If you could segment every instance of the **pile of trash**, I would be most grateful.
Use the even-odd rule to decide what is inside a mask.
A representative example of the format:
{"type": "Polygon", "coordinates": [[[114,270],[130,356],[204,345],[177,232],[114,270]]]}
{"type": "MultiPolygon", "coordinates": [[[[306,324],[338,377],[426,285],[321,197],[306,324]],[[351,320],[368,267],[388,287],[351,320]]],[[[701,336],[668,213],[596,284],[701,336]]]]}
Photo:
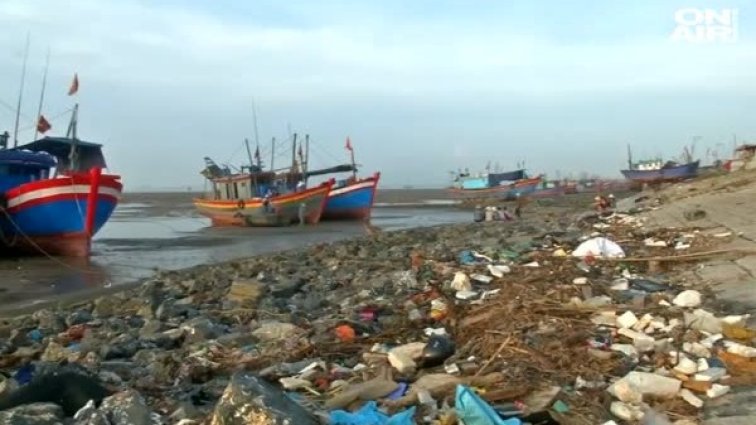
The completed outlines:
{"type": "Polygon", "coordinates": [[[354,425],[466,424],[596,424],[631,423],[645,417],[645,424],[693,424],[704,402],[725,395],[732,386],[752,382],[756,374],[755,330],[746,327],[748,316],[718,316],[706,309],[708,294],[682,285],[672,272],[659,275],[638,259],[667,257],[709,249],[722,239],[689,228],[650,233],[634,215],[614,215],[607,217],[581,217],[579,226],[563,221],[532,219],[503,226],[499,223],[451,226],[396,232],[228,263],[162,274],[137,288],[62,310],[45,310],[0,322],[0,423],[23,424],[269,424],[280,423],[354,425]]]}

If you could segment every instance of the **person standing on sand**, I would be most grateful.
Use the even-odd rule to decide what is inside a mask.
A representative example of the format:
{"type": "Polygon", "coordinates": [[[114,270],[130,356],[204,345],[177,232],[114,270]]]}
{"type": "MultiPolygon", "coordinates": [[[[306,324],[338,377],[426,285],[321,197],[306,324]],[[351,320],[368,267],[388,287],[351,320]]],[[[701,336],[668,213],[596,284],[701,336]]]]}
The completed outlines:
{"type": "Polygon", "coordinates": [[[526,203],[526,199],[522,196],[521,197],[521,193],[517,193],[516,198],[516,202],[515,215],[518,219],[521,218],[522,212],[522,210],[526,203]]]}

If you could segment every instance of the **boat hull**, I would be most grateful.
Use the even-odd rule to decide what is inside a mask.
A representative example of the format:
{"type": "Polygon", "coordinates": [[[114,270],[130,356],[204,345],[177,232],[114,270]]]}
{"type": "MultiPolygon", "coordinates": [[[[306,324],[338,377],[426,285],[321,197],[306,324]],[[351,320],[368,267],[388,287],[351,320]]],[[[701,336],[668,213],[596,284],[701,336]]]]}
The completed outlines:
{"type": "Polygon", "coordinates": [[[682,180],[694,177],[698,174],[699,161],[694,162],[673,167],[651,170],[621,170],[621,172],[626,179],[636,182],[647,183],[665,182],[682,180]]]}
{"type": "Polygon", "coordinates": [[[380,177],[380,173],[375,173],[373,176],[353,182],[343,187],[337,188],[332,188],[328,195],[322,217],[323,220],[365,220],[370,218],[377,187],[380,177]]]}
{"type": "Polygon", "coordinates": [[[77,174],[72,176],[62,176],[21,185],[6,192],[4,206],[0,208],[0,248],[5,254],[20,255],[43,255],[77,257],[88,257],[91,246],[91,238],[108,221],[116,207],[122,191],[122,186],[117,175],[98,175],[97,193],[90,194],[92,187],[92,176],[88,174],[77,174]],[[90,207],[90,198],[94,194],[94,203],[92,229],[88,231],[86,217],[90,207]]]}
{"type": "Polygon", "coordinates": [[[299,222],[300,204],[305,204],[304,221],[308,224],[315,224],[319,222],[330,190],[333,184],[333,179],[321,185],[301,191],[289,193],[271,198],[270,207],[265,208],[262,198],[254,198],[235,200],[213,200],[198,198],[194,200],[194,204],[200,214],[210,218],[213,226],[271,227],[284,226],[299,222]]]}
{"type": "Polygon", "coordinates": [[[564,195],[566,191],[564,186],[557,186],[555,187],[539,189],[532,192],[529,196],[535,199],[542,199],[558,197],[564,195]]]}
{"type": "Polygon", "coordinates": [[[541,176],[536,178],[526,179],[515,182],[509,185],[501,185],[496,187],[481,189],[448,188],[448,192],[453,199],[484,199],[511,200],[515,199],[518,195],[523,196],[532,194],[542,182],[541,176]]]}

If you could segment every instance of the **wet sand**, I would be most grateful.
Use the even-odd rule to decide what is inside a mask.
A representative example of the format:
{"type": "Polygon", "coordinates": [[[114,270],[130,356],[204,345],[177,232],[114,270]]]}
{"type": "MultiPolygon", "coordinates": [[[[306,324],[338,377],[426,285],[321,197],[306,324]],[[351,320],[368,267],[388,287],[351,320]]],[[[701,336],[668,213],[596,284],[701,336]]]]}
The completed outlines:
{"type": "MultiPolygon", "coordinates": [[[[341,240],[365,234],[363,223],[349,222],[323,222],[315,226],[295,226],[284,228],[212,228],[208,219],[197,214],[191,203],[194,193],[126,193],[112,218],[94,239],[93,254],[88,264],[80,259],[33,257],[0,260],[0,311],[8,312],[28,309],[41,304],[74,300],[118,289],[153,275],[158,270],[175,270],[278,251],[301,248],[320,243],[341,240]]],[[[376,203],[381,205],[374,209],[372,224],[384,230],[393,230],[462,222],[470,219],[470,213],[443,204],[443,190],[388,190],[379,192],[376,203]]]]}

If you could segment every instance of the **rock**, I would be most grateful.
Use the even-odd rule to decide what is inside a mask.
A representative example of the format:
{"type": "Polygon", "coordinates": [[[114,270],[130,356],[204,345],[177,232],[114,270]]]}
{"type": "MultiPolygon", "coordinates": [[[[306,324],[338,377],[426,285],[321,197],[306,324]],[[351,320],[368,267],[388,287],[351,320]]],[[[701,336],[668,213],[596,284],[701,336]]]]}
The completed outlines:
{"type": "Polygon", "coordinates": [[[721,396],[729,392],[730,388],[729,386],[717,384],[713,384],[711,389],[707,390],[706,395],[711,399],[713,399],[721,396]]]}
{"type": "Polygon", "coordinates": [[[655,346],[655,339],[643,333],[641,333],[625,328],[623,328],[618,331],[618,334],[625,336],[633,340],[633,344],[638,351],[643,353],[653,351],[655,346]]]}
{"type": "Polygon", "coordinates": [[[127,390],[115,394],[103,400],[100,409],[106,416],[112,425],[152,425],[151,412],[142,396],[136,390],[127,390]]]}
{"type": "Polygon", "coordinates": [[[707,332],[713,334],[718,334],[722,332],[722,324],[721,320],[711,313],[702,309],[696,309],[691,313],[685,312],[683,313],[684,325],[693,329],[707,332]]]}
{"type": "Polygon", "coordinates": [[[300,291],[300,289],[304,286],[306,282],[302,279],[298,278],[294,278],[271,285],[269,289],[273,297],[278,298],[289,298],[293,296],[300,291]]]}
{"type": "Polygon", "coordinates": [[[256,307],[259,301],[265,293],[266,288],[262,283],[254,279],[235,279],[232,283],[226,296],[226,300],[243,308],[252,308],[256,307]]]}
{"type": "Polygon", "coordinates": [[[52,362],[59,362],[67,359],[71,352],[67,349],[61,345],[56,342],[51,341],[47,346],[44,352],[41,357],[41,361],[52,362]]]}
{"type": "Polygon", "coordinates": [[[612,344],[610,347],[611,350],[620,352],[631,358],[637,358],[639,354],[637,350],[633,345],[627,344],[612,344]]]}
{"type": "Polygon", "coordinates": [[[700,306],[702,301],[702,297],[701,293],[695,290],[685,290],[679,294],[673,299],[672,304],[682,307],[696,307],[700,306]]]}
{"type": "Polygon", "coordinates": [[[279,341],[303,334],[304,330],[290,323],[274,322],[269,322],[261,325],[259,328],[252,332],[252,335],[262,341],[269,342],[279,341]]]}
{"type": "Polygon", "coordinates": [[[279,390],[262,380],[252,375],[244,373],[236,373],[232,378],[221,398],[218,402],[209,425],[319,425],[319,421],[302,407],[279,390]]]}
{"type": "Polygon", "coordinates": [[[114,315],[122,303],[123,301],[113,296],[103,296],[95,299],[92,314],[95,318],[101,318],[108,317],[114,315]]]}
{"type": "Polygon", "coordinates": [[[144,323],[142,327],[139,332],[141,337],[145,337],[150,336],[156,334],[164,329],[164,325],[162,321],[151,319],[147,319],[144,323]]]}
{"type": "Polygon", "coordinates": [[[65,322],[68,327],[87,323],[93,319],[92,315],[89,311],[80,309],[75,311],[71,313],[66,317],[65,322]]]}
{"type": "Polygon", "coordinates": [[[73,418],[76,420],[76,425],[111,425],[110,422],[104,413],[98,410],[95,406],[94,402],[91,400],[76,413],[73,418]]]}
{"type": "Polygon", "coordinates": [[[706,217],[707,215],[706,211],[705,211],[701,209],[689,209],[691,210],[686,210],[683,214],[683,215],[687,220],[691,221],[695,221],[700,220],[706,217]]]}
{"type": "Polygon", "coordinates": [[[0,374],[0,398],[7,394],[8,394],[14,391],[18,388],[18,384],[15,379],[11,378],[6,378],[4,375],[0,374]]]}
{"type": "Polygon", "coordinates": [[[61,407],[52,403],[32,403],[13,408],[5,411],[0,411],[0,423],[11,425],[62,425],[62,421],[64,417],[64,413],[61,407]]]}
{"type": "Polygon", "coordinates": [[[672,362],[677,361],[677,363],[673,370],[674,370],[685,375],[692,375],[696,373],[698,369],[698,364],[694,361],[683,355],[678,356],[671,356],[670,359],[672,362]]]}
{"type": "Polygon", "coordinates": [[[405,353],[398,351],[399,352],[391,350],[388,355],[388,360],[392,367],[393,367],[402,374],[408,374],[412,373],[416,369],[417,365],[414,360],[405,353]]]}
{"type": "Polygon", "coordinates": [[[720,367],[710,367],[703,371],[698,373],[694,375],[694,380],[699,381],[711,382],[715,382],[723,378],[727,373],[727,369],[720,367]]]}
{"type": "Polygon", "coordinates": [[[221,335],[223,331],[220,327],[207,318],[199,317],[188,321],[180,327],[185,331],[185,342],[190,344],[214,339],[221,335]]]}
{"type": "Polygon", "coordinates": [[[60,315],[56,313],[46,309],[42,309],[35,312],[32,316],[33,319],[37,321],[39,329],[44,330],[48,330],[53,333],[57,333],[61,332],[66,329],[65,322],[60,315]]]}

